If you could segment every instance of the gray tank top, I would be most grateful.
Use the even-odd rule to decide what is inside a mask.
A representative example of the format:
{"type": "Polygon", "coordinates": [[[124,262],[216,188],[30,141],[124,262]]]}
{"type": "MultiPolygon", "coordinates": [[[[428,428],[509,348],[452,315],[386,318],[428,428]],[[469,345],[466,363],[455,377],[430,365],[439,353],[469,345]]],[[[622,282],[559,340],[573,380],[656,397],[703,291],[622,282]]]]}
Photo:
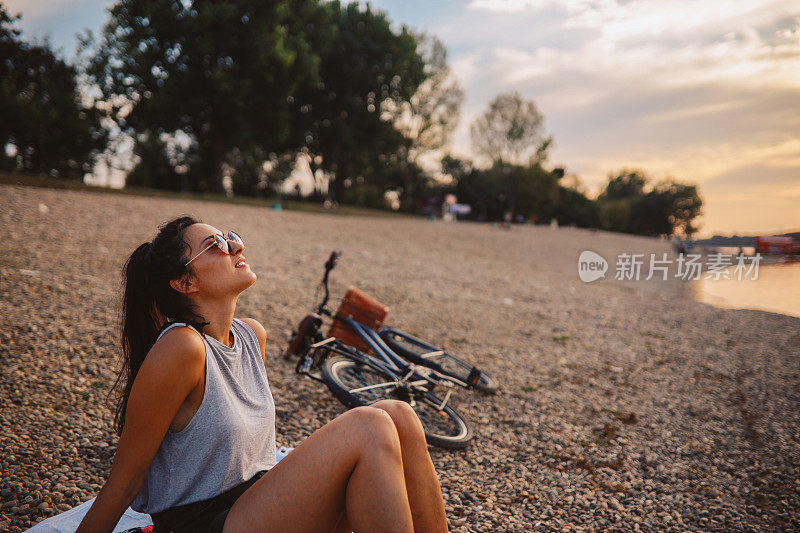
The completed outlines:
{"type": "MultiPolygon", "coordinates": [[[[206,350],[206,371],[204,396],[198,410],[185,428],[178,432],[167,431],[148,470],[145,480],[131,507],[137,511],[152,514],[174,507],[211,498],[249,479],[259,471],[271,469],[276,462],[275,425],[275,408],[256,334],[246,323],[234,318],[232,326],[234,345],[229,347],[213,338],[202,335],[206,350]]],[[[186,325],[178,322],[164,330],[161,335],[173,327],[186,325]]]]}

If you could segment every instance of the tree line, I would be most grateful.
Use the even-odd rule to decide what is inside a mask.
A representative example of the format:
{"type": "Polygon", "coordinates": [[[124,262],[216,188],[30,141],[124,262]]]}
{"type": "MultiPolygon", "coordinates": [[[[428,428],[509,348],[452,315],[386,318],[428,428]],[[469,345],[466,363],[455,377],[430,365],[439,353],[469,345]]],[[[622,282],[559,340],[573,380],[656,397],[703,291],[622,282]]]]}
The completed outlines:
{"type": "Polygon", "coordinates": [[[133,155],[125,184],[171,190],[227,192],[247,196],[277,195],[299,156],[305,157],[315,178],[312,200],[385,208],[387,191],[395,191],[400,210],[417,213],[439,206],[449,192],[473,208],[467,219],[498,220],[509,214],[526,219],[647,234],[689,232],[702,204],[695,188],[672,181],[652,185],[642,171],[626,171],[611,177],[601,196],[591,200],[562,168],[546,168],[547,154],[554,140],[544,132],[544,119],[534,103],[513,92],[497,96],[469,129],[478,163],[446,154],[458,120],[464,93],[448,64],[446,47],[435,37],[393,25],[386,14],[363,4],[316,0],[167,0],[119,0],[109,8],[109,19],[99,36],[82,36],[79,57],[71,66],[46,44],[25,42],[16,26],[17,20],[0,4],[0,163],[1,168],[80,180],[102,158],[116,164],[127,149],[133,155]],[[432,170],[430,160],[442,162],[432,170]]]}

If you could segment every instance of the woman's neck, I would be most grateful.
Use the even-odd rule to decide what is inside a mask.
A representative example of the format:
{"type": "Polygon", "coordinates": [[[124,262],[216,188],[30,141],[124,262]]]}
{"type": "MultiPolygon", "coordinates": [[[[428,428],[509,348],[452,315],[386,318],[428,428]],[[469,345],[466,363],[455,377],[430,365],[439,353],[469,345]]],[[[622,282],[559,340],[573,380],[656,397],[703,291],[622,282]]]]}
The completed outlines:
{"type": "Polygon", "coordinates": [[[215,302],[196,302],[197,314],[203,317],[204,321],[210,323],[203,328],[204,334],[214,338],[227,346],[231,346],[230,333],[236,305],[237,298],[225,303],[215,302]]]}

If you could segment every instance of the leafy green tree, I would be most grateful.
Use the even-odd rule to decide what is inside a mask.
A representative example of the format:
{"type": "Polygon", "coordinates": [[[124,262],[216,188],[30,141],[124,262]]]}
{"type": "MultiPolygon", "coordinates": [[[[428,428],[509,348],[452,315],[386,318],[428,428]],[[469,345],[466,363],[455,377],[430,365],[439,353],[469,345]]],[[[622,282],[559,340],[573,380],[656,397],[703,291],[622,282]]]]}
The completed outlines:
{"type": "Polygon", "coordinates": [[[452,177],[452,183],[442,192],[455,194],[459,202],[471,205],[473,211],[467,218],[483,221],[496,219],[498,215],[497,203],[499,202],[498,197],[501,193],[496,183],[485,169],[479,169],[474,167],[471,161],[457,158],[447,153],[442,159],[442,172],[452,177]]]}
{"type": "MultiPolygon", "coordinates": [[[[560,185],[559,181],[564,175],[563,169],[547,170],[537,164],[525,166],[505,164],[497,161],[490,169],[475,168],[469,162],[457,159],[448,155],[442,159],[442,172],[453,177],[453,183],[447,191],[457,195],[459,202],[473,205],[473,213],[468,217],[480,220],[502,220],[504,214],[508,209],[508,183],[514,183],[515,187],[512,191],[516,199],[516,213],[527,219],[533,215],[539,220],[549,220],[560,213],[562,220],[577,224],[583,220],[568,209],[559,210],[566,189],[560,185]]],[[[577,191],[573,191],[570,196],[571,201],[578,203],[576,196],[591,204],[590,200],[577,191]]],[[[583,218],[591,219],[591,213],[583,218]]],[[[591,225],[588,221],[579,225],[591,225]]]]}
{"type": "Polygon", "coordinates": [[[696,186],[680,183],[671,178],[652,185],[650,176],[640,170],[624,169],[618,173],[609,175],[609,181],[597,200],[599,217],[602,227],[609,230],[652,236],[680,233],[691,236],[697,229],[693,222],[702,212],[702,201],[696,186]]]}
{"type": "Polygon", "coordinates": [[[190,173],[193,188],[222,190],[223,166],[226,156],[233,148],[257,145],[271,151],[284,149],[289,137],[291,113],[286,101],[302,84],[314,84],[318,82],[319,58],[309,48],[306,36],[314,30],[306,27],[304,18],[307,12],[319,9],[316,1],[257,0],[234,0],[227,2],[208,0],[180,1],[120,0],[110,8],[110,19],[103,31],[102,38],[88,72],[110,106],[109,115],[124,133],[134,134],[149,131],[156,135],[182,130],[193,139],[197,156],[190,173]]]}
{"type": "Polygon", "coordinates": [[[524,165],[540,163],[546,159],[548,150],[552,143],[552,138],[544,134],[544,118],[532,100],[524,100],[517,91],[499,95],[490,102],[487,111],[473,122],[470,128],[473,148],[476,153],[493,162],[502,161],[509,164],[524,165]]]}
{"type": "Polygon", "coordinates": [[[634,205],[634,212],[632,217],[638,224],[636,232],[649,235],[672,235],[678,232],[689,237],[696,232],[695,219],[702,214],[702,200],[695,185],[682,184],[671,178],[658,183],[634,205]]]}
{"type": "Polygon", "coordinates": [[[537,163],[532,165],[505,167],[511,169],[510,174],[514,188],[511,192],[511,198],[517,201],[507,204],[513,213],[522,215],[527,218],[534,214],[540,220],[544,221],[553,218],[555,209],[559,202],[561,189],[558,181],[564,176],[563,169],[547,170],[537,163]]]}
{"type": "Polygon", "coordinates": [[[259,146],[253,146],[248,149],[235,148],[228,153],[226,159],[228,169],[232,177],[232,190],[235,195],[262,197],[275,194],[275,187],[278,183],[268,180],[268,174],[264,167],[264,162],[270,157],[259,146]]]}
{"type": "Polygon", "coordinates": [[[579,227],[592,228],[596,228],[599,224],[599,218],[596,202],[589,198],[581,191],[571,187],[560,186],[558,192],[558,199],[551,214],[557,220],[560,225],[574,225],[579,227]]]}
{"type": "Polygon", "coordinates": [[[427,189],[428,179],[424,172],[419,172],[420,157],[443,149],[448,145],[459,122],[461,105],[464,97],[464,92],[447,63],[447,49],[438,38],[425,34],[419,34],[417,51],[424,62],[425,79],[419,86],[413,96],[407,100],[384,100],[382,107],[383,117],[390,120],[405,139],[405,146],[399,151],[405,171],[401,185],[401,205],[403,209],[412,210],[416,207],[423,191],[427,189]]]}
{"type": "Polygon", "coordinates": [[[375,183],[384,173],[378,171],[383,167],[397,164],[397,153],[404,145],[404,137],[395,128],[392,122],[382,116],[381,108],[410,100],[425,77],[423,60],[417,52],[417,40],[404,26],[396,33],[385,14],[353,2],[343,6],[337,1],[322,3],[314,26],[317,30],[309,39],[311,49],[318,51],[320,59],[320,80],[318,84],[304,86],[291,99],[295,115],[295,135],[315,161],[320,156],[319,167],[328,172],[332,180],[328,195],[337,202],[345,201],[345,189],[367,179],[377,186],[387,188],[386,184],[375,183]]]}
{"type": "MultiPolygon", "coordinates": [[[[544,118],[532,100],[524,100],[518,92],[499,95],[492,100],[486,112],[472,123],[470,131],[474,152],[493,162],[489,173],[495,177],[502,188],[502,196],[505,202],[504,211],[518,213],[518,197],[521,190],[526,189],[528,195],[527,200],[532,201],[530,194],[537,189],[542,192],[543,176],[547,174],[541,167],[547,156],[547,152],[552,142],[552,137],[545,136],[543,126],[544,118]]],[[[547,191],[541,202],[552,205],[551,195],[555,189],[551,184],[544,186],[547,191]]],[[[524,209],[528,211],[535,208],[528,204],[524,209]]]]}
{"type": "Polygon", "coordinates": [[[79,179],[92,169],[94,159],[104,146],[105,136],[99,121],[99,116],[90,101],[84,106],[76,84],[77,70],[56,56],[47,44],[33,44],[23,41],[15,23],[19,16],[11,17],[0,3],[0,158],[3,167],[26,172],[47,173],[56,176],[79,179]]]}
{"type": "Polygon", "coordinates": [[[459,202],[471,205],[474,211],[468,217],[481,221],[500,220],[504,209],[504,202],[505,198],[494,175],[487,169],[474,168],[458,180],[454,190],[459,202]]]}
{"type": "Polygon", "coordinates": [[[169,159],[167,144],[156,135],[151,133],[146,133],[139,136],[134,147],[134,155],[138,158],[138,162],[127,176],[126,185],[177,191],[183,189],[182,177],[175,169],[175,163],[169,159]]]}
{"type": "Polygon", "coordinates": [[[409,160],[416,161],[420,155],[435,150],[439,150],[448,145],[460,118],[460,110],[464,97],[464,92],[447,61],[447,49],[440,39],[430,35],[422,34],[416,36],[418,42],[417,51],[424,65],[425,78],[411,97],[407,100],[385,100],[384,111],[408,142],[409,160]]]}
{"type": "Polygon", "coordinates": [[[623,169],[615,175],[609,175],[609,181],[599,197],[606,199],[614,199],[635,198],[644,194],[644,188],[650,178],[641,170],[633,169],[623,169]]]}
{"type": "Polygon", "coordinates": [[[631,224],[631,210],[632,198],[618,198],[616,199],[604,199],[598,200],[598,216],[602,228],[609,231],[622,232],[630,232],[631,224]]]}

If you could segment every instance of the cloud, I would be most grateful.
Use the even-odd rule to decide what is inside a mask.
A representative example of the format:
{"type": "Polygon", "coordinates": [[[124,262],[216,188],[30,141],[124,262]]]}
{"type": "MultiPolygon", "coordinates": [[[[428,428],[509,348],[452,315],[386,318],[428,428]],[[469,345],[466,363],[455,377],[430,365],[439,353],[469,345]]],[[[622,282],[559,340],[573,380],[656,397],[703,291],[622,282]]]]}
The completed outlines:
{"type": "Polygon", "coordinates": [[[471,85],[479,72],[477,64],[480,55],[472,53],[474,54],[466,54],[451,62],[451,69],[462,85],[471,85]]]}
{"type": "MultiPolygon", "coordinates": [[[[640,87],[676,88],[712,83],[720,85],[734,83],[740,86],[800,87],[800,79],[796,74],[800,68],[800,23],[795,23],[795,27],[775,44],[770,44],[751,27],[736,33],[729,33],[710,43],[691,43],[676,45],[656,40],[624,46],[601,36],[578,47],[568,49],[540,46],[531,51],[505,46],[495,47],[491,52],[492,69],[504,76],[498,82],[517,85],[527,83],[544,85],[563,86],[565,75],[575,78],[579,76],[589,81],[600,81],[611,90],[622,83],[635,83],[640,87]]],[[[599,85],[591,84],[593,91],[599,85]]]]}
{"type": "Polygon", "coordinates": [[[483,73],[467,82],[468,96],[456,145],[465,150],[469,140],[465,129],[495,94],[515,89],[534,99],[543,111],[557,143],[553,156],[570,165],[594,169],[589,181],[603,179],[606,170],[597,175],[599,161],[618,161],[611,169],[630,159],[646,161],[671,158],[680,153],[698,165],[691,174],[704,177],[716,175],[715,165],[689,155],[698,152],[716,152],[722,145],[769,145],[780,143],[783,135],[799,135],[800,97],[800,5],[786,1],[734,0],[723,3],[693,0],[687,2],[550,0],[528,1],[474,0],[454,27],[470,28],[461,37],[480,41],[481,49],[469,49],[466,42],[455,41],[468,50],[470,71],[483,73]],[[483,35],[504,36],[492,47],[483,44],[483,35]],[[566,41],[551,38],[561,32],[571,35],[566,41]],[[531,32],[507,31],[527,24],[531,32]]]}
{"type": "Polygon", "coordinates": [[[553,3],[546,0],[473,0],[466,6],[467,9],[480,10],[507,13],[516,13],[530,9],[538,9],[548,4],[553,3]]]}
{"type": "MultiPolygon", "coordinates": [[[[800,139],[800,5],[796,0],[477,0],[424,3],[420,0],[371,0],[397,23],[406,23],[440,37],[449,48],[452,69],[466,90],[460,125],[454,137],[453,152],[470,157],[469,125],[498,93],[516,90],[535,101],[545,116],[545,128],[556,138],[550,161],[578,174],[594,191],[605,182],[607,172],[626,166],[640,166],[658,177],[668,175],[698,183],[707,201],[705,230],[762,228],[787,220],[784,226],[799,225],[796,205],[800,191],[800,156],[796,139],[800,139]],[[761,209],[764,220],[742,211],[761,209]]],[[[107,14],[102,10],[111,0],[12,0],[6,3],[11,13],[23,11],[22,27],[26,36],[50,33],[56,45],[74,48],[74,34],[87,25],[98,31],[107,14]]]]}
{"type": "Polygon", "coordinates": [[[743,27],[753,20],[764,22],[792,11],[797,11],[797,4],[792,0],[728,0],[721,2],[706,0],[683,0],[679,2],[666,2],[659,0],[473,0],[466,5],[468,11],[483,13],[496,13],[534,19],[543,11],[555,10],[563,14],[564,26],[568,28],[598,28],[606,35],[622,40],[641,35],[652,36],[696,33],[699,28],[712,28],[716,31],[729,31],[743,27]]]}

